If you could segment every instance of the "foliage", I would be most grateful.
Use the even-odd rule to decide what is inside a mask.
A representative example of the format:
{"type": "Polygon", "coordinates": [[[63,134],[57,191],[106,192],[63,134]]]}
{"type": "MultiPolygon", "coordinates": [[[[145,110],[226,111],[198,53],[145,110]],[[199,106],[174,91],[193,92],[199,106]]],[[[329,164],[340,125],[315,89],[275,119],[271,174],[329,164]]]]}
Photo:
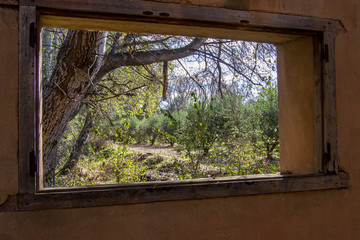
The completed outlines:
{"type": "Polygon", "coordinates": [[[202,149],[202,153],[206,155],[219,137],[223,132],[225,130],[225,126],[228,120],[226,117],[219,112],[219,109],[215,109],[214,99],[211,99],[209,103],[206,99],[200,99],[194,94],[196,93],[191,93],[192,101],[187,108],[187,115],[185,120],[180,130],[179,135],[179,140],[189,155],[192,150],[202,149]]]}
{"type": "Polygon", "coordinates": [[[173,147],[178,140],[177,137],[179,133],[181,125],[183,124],[184,120],[186,117],[186,112],[184,111],[177,111],[171,112],[168,110],[163,112],[164,116],[161,126],[159,130],[160,134],[166,142],[170,144],[173,147]]]}
{"type": "MultiPolygon", "coordinates": [[[[106,74],[92,82],[86,93],[77,99],[81,104],[68,122],[57,146],[57,172],[68,161],[88,113],[93,113],[94,122],[89,133],[88,142],[84,144],[78,165],[66,176],[53,175],[52,185],[82,185],[99,183],[119,183],[173,179],[181,179],[276,172],[278,168],[279,139],[277,93],[275,74],[276,66],[276,54],[273,45],[224,39],[201,39],[189,37],[108,32],[103,39],[105,45],[100,68],[106,68],[106,74]],[[159,54],[172,48],[174,54],[177,49],[185,47],[196,41],[202,43],[188,56],[169,60],[164,70],[165,63],[156,59],[146,64],[131,64],[124,62],[116,66],[107,68],[106,64],[110,65],[115,61],[110,61],[111,57],[127,54],[141,56],[159,50],[159,54]],[[180,156],[163,159],[155,164],[139,159],[138,153],[131,151],[127,144],[147,145],[167,144],[179,150],[180,156]],[[167,99],[169,107],[165,110],[159,108],[160,98],[167,99]]],[[[43,86],[50,89],[52,70],[57,68],[57,53],[68,33],[65,29],[45,29],[43,36],[42,64],[43,86]]]]}
{"type": "Polygon", "coordinates": [[[157,115],[152,115],[151,117],[143,119],[142,122],[143,120],[145,134],[147,135],[149,142],[150,140],[150,142],[152,146],[160,135],[160,133],[159,129],[161,128],[162,122],[164,122],[164,118],[162,115],[156,114],[157,115]]]}
{"type": "Polygon", "coordinates": [[[129,150],[128,146],[112,146],[110,145],[97,152],[91,152],[88,156],[84,156],[79,166],[71,170],[69,174],[65,176],[58,176],[56,180],[56,184],[62,186],[74,186],[93,185],[97,183],[117,184],[124,183],[139,182],[143,180],[146,167],[144,163],[137,161],[135,153],[129,150]]]}
{"type": "Polygon", "coordinates": [[[135,161],[134,157],[134,153],[129,151],[127,146],[121,147],[109,147],[103,150],[98,153],[98,161],[103,161],[104,166],[110,166],[113,170],[113,174],[115,178],[116,183],[122,183],[139,182],[143,178],[145,166],[140,162],[135,161]]]}
{"type": "Polygon", "coordinates": [[[255,148],[261,151],[266,152],[266,158],[272,160],[273,158],[273,152],[278,149],[279,139],[278,109],[277,101],[278,99],[277,89],[273,87],[268,88],[264,88],[260,93],[260,95],[257,100],[251,103],[248,103],[246,111],[249,131],[249,139],[255,148]]]}

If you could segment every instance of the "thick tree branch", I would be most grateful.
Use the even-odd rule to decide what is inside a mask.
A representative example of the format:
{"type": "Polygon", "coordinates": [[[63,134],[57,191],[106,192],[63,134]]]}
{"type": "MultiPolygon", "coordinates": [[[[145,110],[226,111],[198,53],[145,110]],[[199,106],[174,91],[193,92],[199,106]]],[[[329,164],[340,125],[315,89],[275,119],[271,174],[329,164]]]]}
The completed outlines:
{"type": "Polygon", "coordinates": [[[106,56],[102,65],[95,78],[96,79],[100,79],[109,72],[113,70],[122,66],[138,66],[145,65],[162,62],[171,61],[177,59],[183,58],[191,55],[201,47],[205,43],[206,39],[202,38],[195,38],[192,42],[185,46],[180,48],[172,49],[166,49],[147,51],[131,52],[133,53],[125,52],[127,53],[121,52],[106,56]]]}

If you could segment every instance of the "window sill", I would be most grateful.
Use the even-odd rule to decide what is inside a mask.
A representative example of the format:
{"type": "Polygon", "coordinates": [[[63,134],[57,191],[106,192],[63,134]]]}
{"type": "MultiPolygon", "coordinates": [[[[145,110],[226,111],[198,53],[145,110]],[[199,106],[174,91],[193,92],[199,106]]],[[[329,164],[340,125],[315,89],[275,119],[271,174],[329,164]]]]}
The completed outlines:
{"type": "Polygon", "coordinates": [[[9,197],[8,201],[0,207],[0,211],[19,211],[53,209],[74,208],[129,204],[167,201],[201,199],[222,197],[254,195],[280,193],[335,189],[350,188],[350,179],[348,175],[344,173],[340,173],[335,175],[314,174],[306,175],[297,175],[293,174],[279,175],[252,175],[227,178],[188,180],[175,182],[159,182],[127,184],[66,188],[52,188],[44,189],[35,194],[25,194],[18,196],[9,197]],[[18,204],[13,203],[18,201],[18,204]]]}

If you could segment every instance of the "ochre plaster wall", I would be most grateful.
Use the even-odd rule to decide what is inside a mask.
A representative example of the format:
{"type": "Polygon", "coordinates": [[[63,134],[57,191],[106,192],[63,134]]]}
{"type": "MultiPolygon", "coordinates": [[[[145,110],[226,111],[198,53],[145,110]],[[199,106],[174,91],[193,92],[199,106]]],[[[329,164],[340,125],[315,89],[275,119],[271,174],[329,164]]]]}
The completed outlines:
{"type": "MultiPolygon", "coordinates": [[[[0,239],[127,239],[307,239],[360,239],[360,162],[358,158],[360,154],[360,113],[359,109],[360,93],[360,0],[254,0],[250,1],[230,0],[173,0],[172,2],[265,11],[327,18],[340,19],[348,32],[339,35],[336,40],[337,107],[338,115],[338,135],[340,167],[350,174],[352,185],[350,189],[279,194],[168,202],[79,209],[38,211],[34,212],[0,212],[0,239]]],[[[17,78],[18,74],[17,65],[17,9],[1,8],[0,13],[0,131],[1,135],[0,146],[0,203],[4,195],[11,195],[17,193],[17,78]]]]}
{"type": "Polygon", "coordinates": [[[280,141],[280,154],[281,158],[280,165],[280,171],[283,173],[316,173],[320,169],[316,169],[315,154],[315,130],[314,115],[315,111],[314,98],[314,80],[313,39],[309,37],[304,37],[296,40],[286,42],[277,46],[278,60],[278,79],[279,101],[278,99],[279,111],[280,141]]]}

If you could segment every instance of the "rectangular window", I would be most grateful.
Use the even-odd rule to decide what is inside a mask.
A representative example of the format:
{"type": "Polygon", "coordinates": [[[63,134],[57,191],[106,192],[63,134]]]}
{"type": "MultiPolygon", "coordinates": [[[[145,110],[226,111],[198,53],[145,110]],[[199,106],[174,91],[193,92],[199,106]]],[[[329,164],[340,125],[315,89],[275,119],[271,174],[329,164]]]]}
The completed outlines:
{"type": "Polygon", "coordinates": [[[19,210],[80,207],[191,199],[341,188],[349,186],[348,176],[338,171],[336,132],[335,77],[334,66],[335,34],[341,24],[333,20],[265,13],[157,3],[140,7],[131,4],[117,8],[107,2],[95,13],[92,7],[80,3],[68,7],[65,2],[60,12],[50,6],[20,6],[19,30],[19,210]],[[132,144],[142,142],[148,144],[173,144],[182,151],[171,154],[166,160],[139,153],[139,147],[132,144]],[[246,116],[258,126],[275,116],[278,107],[279,132],[274,127],[257,130],[243,131],[244,123],[240,116],[246,116]],[[166,118],[164,126],[149,128],[144,136],[130,133],[131,128],[157,123],[156,118],[166,118]],[[237,163],[241,157],[250,159],[247,164],[257,163],[264,164],[253,168],[243,168],[237,163]],[[280,148],[271,144],[277,140],[263,138],[268,130],[270,134],[279,134],[280,148]],[[81,143],[82,126],[89,126],[83,135],[88,143],[81,143]],[[86,166],[70,159],[80,153],[79,157],[86,166]],[[175,134],[171,129],[179,126],[175,123],[181,121],[181,127],[175,134]],[[267,173],[280,172],[276,174],[247,175],[251,173],[267,173]],[[181,111],[188,111],[182,123],[181,111]],[[108,179],[101,179],[109,167],[108,179]],[[281,158],[279,170],[276,161],[280,153],[281,158]],[[266,149],[257,151],[254,155],[254,147],[266,149]],[[230,114],[242,110],[242,114],[230,114]],[[75,151],[81,145],[82,151],[75,151]],[[61,48],[65,43],[69,47],[61,48]]]}
{"type": "Polygon", "coordinates": [[[273,174],[279,172],[279,146],[276,57],[276,47],[272,44],[225,39],[137,33],[87,31],[56,28],[43,28],[41,34],[41,60],[42,120],[43,179],[45,187],[57,187],[163,181],[177,181],[187,179],[227,177],[254,174],[273,174]]]}

